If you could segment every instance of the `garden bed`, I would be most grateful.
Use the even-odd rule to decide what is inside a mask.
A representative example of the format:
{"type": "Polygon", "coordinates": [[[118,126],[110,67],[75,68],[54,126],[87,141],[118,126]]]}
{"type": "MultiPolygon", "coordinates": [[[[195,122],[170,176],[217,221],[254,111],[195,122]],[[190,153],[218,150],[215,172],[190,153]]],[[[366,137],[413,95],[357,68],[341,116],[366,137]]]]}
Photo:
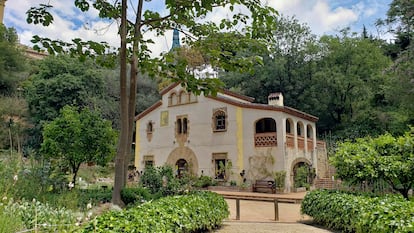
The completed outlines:
{"type": "Polygon", "coordinates": [[[341,230],[341,232],[371,233],[381,233],[396,232],[403,233],[414,232],[414,202],[406,200],[402,196],[398,195],[370,196],[361,194],[343,193],[345,192],[322,190],[315,190],[307,194],[302,202],[301,212],[312,217],[316,223],[320,224],[333,229],[341,230]]]}

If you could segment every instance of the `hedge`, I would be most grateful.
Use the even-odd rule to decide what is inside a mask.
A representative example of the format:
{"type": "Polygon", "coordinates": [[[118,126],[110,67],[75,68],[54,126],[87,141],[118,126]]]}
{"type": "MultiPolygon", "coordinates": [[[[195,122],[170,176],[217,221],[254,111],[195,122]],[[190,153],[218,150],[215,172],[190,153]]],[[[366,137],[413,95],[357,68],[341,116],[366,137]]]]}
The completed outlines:
{"type": "Polygon", "coordinates": [[[138,232],[142,233],[151,232],[196,232],[213,229],[221,225],[222,221],[229,216],[229,212],[227,202],[218,194],[210,192],[199,192],[181,196],[170,196],[153,201],[145,203],[141,205],[121,211],[114,211],[108,212],[98,217],[86,225],[80,232],[138,232]]]}
{"type": "Polygon", "coordinates": [[[373,197],[348,193],[338,191],[318,190],[307,193],[307,194],[302,202],[301,209],[302,214],[306,214],[312,217],[314,222],[330,228],[340,230],[344,232],[379,233],[398,232],[402,233],[409,232],[414,232],[414,202],[405,200],[399,195],[388,195],[377,197],[373,197]]]}

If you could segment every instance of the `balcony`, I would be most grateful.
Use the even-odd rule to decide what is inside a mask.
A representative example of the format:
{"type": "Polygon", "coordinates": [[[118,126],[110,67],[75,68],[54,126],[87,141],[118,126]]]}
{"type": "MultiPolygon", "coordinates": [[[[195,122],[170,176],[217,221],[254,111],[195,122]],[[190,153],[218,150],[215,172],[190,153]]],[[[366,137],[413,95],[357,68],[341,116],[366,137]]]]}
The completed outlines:
{"type": "Polygon", "coordinates": [[[258,147],[276,147],[277,145],[277,137],[276,132],[271,132],[269,133],[256,133],[255,136],[255,146],[258,147]]]}
{"type": "Polygon", "coordinates": [[[307,139],[307,150],[309,151],[313,151],[314,147],[313,149],[313,140],[310,138],[311,139],[307,139]]]}
{"type": "Polygon", "coordinates": [[[304,137],[298,136],[297,141],[298,139],[298,149],[300,150],[304,150],[305,146],[304,145],[304,137]]]}
{"type": "Polygon", "coordinates": [[[286,146],[290,148],[294,148],[294,136],[293,134],[289,134],[289,132],[286,136],[286,146]]]}

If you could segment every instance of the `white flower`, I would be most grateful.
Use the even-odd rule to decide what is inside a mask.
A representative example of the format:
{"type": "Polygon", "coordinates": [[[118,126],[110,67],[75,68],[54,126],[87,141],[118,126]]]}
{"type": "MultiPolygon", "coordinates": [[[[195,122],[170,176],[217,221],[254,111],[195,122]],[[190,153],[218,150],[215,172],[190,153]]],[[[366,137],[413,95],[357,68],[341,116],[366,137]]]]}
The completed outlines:
{"type": "Polygon", "coordinates": [[[75,186],[74,185],[71,181],[68,185],[69,189],[71,189],[75,186]]]}
{"type": "Polygon", "coordinates": [[[7,196],[5,196],[1,199],[4,201],[8,200],[7,199],[7,196]]]}
{"type": "Polygon", "coordinates": [[[13,176],[13,180],[16,181],[18,180],[18,175],[17,174],[13,176]]]}
{"type": "Polygon", "coordinates": [[[90,203],[87,204],[87,209],[91,209],[92,208],[92,204],[90,203]]]}

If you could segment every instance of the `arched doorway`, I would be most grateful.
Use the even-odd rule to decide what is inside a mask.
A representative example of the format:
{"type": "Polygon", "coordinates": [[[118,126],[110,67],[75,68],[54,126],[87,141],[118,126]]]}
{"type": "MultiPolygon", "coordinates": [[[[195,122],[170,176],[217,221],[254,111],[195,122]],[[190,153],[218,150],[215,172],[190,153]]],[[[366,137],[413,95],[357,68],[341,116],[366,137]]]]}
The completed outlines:
{"type": "Polygon", "coordinates": [[[188,173],[188,164],[186,160],[184,159],[181,159],[177,160],[177,161],[175,165],[176,171],[176,173],[177,177],[181,177],[185,174],[188,173]]]}
{"type": "Polygon", "coordinates": [[[296,159],[292,164],[291,176],[291,180],[293,183],[293,187],[296,188],[304,187],[309,188],[312,184],[315,177],[315,172],[311,164],[307,159],[301,158],[300,159],[296,159]]]}
{"type": "Polygon", "coordinates": [[[197,175],[198,169],[198,161],[196,156],[194,152],[189,148],[184,146],[180,146],[180,147],[175,148],[169,155],[167,159],[166,164],[170,165],[170,166],[174,167],[178,170],[179,167],[183,168],[181,170],[182,172],[185,166],[186,167],[186,171],[191,174],[193,175],[197,175]]]}

